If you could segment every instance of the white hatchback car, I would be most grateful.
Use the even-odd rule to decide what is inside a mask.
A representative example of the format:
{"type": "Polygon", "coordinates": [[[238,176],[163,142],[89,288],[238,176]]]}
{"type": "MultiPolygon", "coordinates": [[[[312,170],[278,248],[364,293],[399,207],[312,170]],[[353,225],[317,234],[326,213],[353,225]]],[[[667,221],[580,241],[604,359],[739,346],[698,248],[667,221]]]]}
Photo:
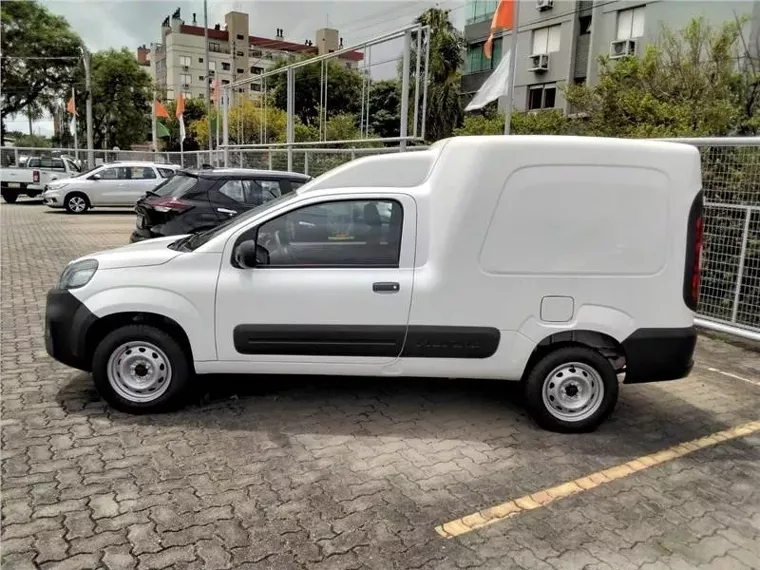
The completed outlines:
{"type": "Polygon", "coordinates": [[[118,207],[133,207],[137,201],[149,191],[154,189],[181,168],[177,165],[135,161],[104,164],[84,173],[67,179],[54,181],[47,185],[43,195],[44,204],[52,208],[65,208],[69,213],[80,214],[93,207],[103,206],[118,207]]]}

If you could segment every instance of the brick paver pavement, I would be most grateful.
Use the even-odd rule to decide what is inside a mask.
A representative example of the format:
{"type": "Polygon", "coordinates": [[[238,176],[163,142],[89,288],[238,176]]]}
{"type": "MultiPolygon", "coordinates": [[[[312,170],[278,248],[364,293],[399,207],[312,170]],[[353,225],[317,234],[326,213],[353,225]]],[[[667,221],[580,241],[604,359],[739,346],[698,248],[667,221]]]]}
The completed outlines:
{"type": "Polygon", "coordinates": [[[66,262],[77,256],[126,243],[134,216],[100,211],[77,217],[51,211],[36,203],[1,206],[2,274],[2,568],[121,569],[179,568],[356,569],[428,568],[569,569],[760,568],[760,438],[757,434],[723,443],[449,541],[435,534],[435,525],[675,444],[760,418],[760,387],[707,369],[712,368],[754,380],[760,379],[760,356],[711,339],[701,339],[695,372],[688,380],[623,388],[615,415],[594,434],[568,437],[536,429],[503,384],[471,381],[262,377],[207,380],[197,402],[177,414],[137,417],[113,412],[99,400],[88,376],[50,360],[42,343],[45,295],[66,262]]]}

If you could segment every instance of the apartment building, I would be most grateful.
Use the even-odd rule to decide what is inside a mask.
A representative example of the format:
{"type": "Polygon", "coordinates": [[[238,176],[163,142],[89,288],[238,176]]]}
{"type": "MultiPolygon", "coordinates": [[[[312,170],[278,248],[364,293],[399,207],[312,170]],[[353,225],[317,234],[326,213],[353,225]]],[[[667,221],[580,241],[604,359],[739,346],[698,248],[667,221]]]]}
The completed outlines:
{"type": "MultiPolygon", "coordinates": [[[[167,99],[172,100],[181,91],[185,98],[205,98],[206,81],[212,82],[217,78],[224,84],[261,74],[273,67],[280,59],[293,60],[300,54],[320,55],[337,51],[343,48],[343,41],[338,30],[325,28],[317,30],[314,39],[298,43],[285,40],[283,29],[277,28],[274,39],[249,35],[249,14],[233,11],[226,14],[224,24],[217,24],[208,29],[209,77],[205,77],[206,72],[204,27],[197,25],[196,13],[192,15],[192,22],[186,25],[178,9],[161,23],[161,43],[152,44],[149,51],[143,46],[137,50],[138,63],[148,66],[151,75],[159,89],[165,93],[167,99]]],[[[339,61],[348,68],[356,69],[363,56],[360,52],[352,51],[339,56],[339,61]]],[[[237,89],[239,93],[247,92],[247,96],[257,96],[261,90],[261,82],[253,82],[237,89]]]]}
{"type": "MultiPolygon", "coordinates": [[[[710,1],[688,0],[520,0],[514,97],[514,108],[518,110],[559,109],[568,111],[559,86],[569,83],[596,83],[599,75],[598,56],[604,54],[614,58],[632,54],[643,54],[647,44],[657,41],[663,26],[680,29],[696,16],[702,16],[714,27],[742,15],[749,15],[751,19],[745,30],[745,38],[760,38],[760,0],[730,0],[710,1]]],[[[483,45],[489,34],[490,23],[498,0],[467,0],[464,34],[467,45],[465,68],[461,83],[463,93],[468,101],[480,87],[510,48],[511,31],[496,36],[491,61],[483,56],[483,45]]]]}

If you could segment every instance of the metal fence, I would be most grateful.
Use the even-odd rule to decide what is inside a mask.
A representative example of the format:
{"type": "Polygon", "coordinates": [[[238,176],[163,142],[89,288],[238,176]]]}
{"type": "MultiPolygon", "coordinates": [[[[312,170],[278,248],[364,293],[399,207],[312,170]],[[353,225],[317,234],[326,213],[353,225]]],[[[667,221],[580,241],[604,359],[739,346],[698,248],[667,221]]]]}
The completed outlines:
{"type": "MultiPolygon", "coordinates": [[[[704,220],[704,238],[698,323],[709,328],[760,341],[760,138],[716,138],[712,139],[669,139],[698,147],[701,154],[705,197],[704,220]]],[[[368,148],[293,148],[293,171],[315,176],[358,157],[400,151],[397,147],[372,147],[368,148]]],[[[181,153],[129,151],[100,151],[95,151],[99,163],[117,160],[152,160],[157,162],[179,164],[189,168],[200,167],[204,164],[223,165],[224,161],[223,151],[205,151],[181,153]]],[[[287,148],[228,149],[227,163],[229,167],[287,170],[287,148]]],[[[3,165],[16,164],[24,156],[74,155],[66,149],[38,149],[4,148],[0,151],[3,165]]],[[[425,146],[409,146],[408,151],[423,150],[425,146]]]]}
{"type": "Polygon", "coordinates": [[[715,138],[711,139],[673,139],[697,146],[701,153],[704,196],[704,235],[699,308],[699,324],[717,330],[760,341],[760,138],[715,138]]]}

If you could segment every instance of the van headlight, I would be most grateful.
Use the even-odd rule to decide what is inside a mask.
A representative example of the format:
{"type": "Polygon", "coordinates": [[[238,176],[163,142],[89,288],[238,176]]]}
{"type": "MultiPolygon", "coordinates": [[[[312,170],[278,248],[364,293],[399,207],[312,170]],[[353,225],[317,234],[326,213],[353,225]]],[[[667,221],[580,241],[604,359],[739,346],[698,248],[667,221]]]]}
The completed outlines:
{"type": "Polygon", "coordinates": [[[81,287],[85,285],[91,280],[98,268],[98,262],[93,259],[89,259],[69,264],[62,273],[59,280],[58,289],[71,289],[81,287]]]}

